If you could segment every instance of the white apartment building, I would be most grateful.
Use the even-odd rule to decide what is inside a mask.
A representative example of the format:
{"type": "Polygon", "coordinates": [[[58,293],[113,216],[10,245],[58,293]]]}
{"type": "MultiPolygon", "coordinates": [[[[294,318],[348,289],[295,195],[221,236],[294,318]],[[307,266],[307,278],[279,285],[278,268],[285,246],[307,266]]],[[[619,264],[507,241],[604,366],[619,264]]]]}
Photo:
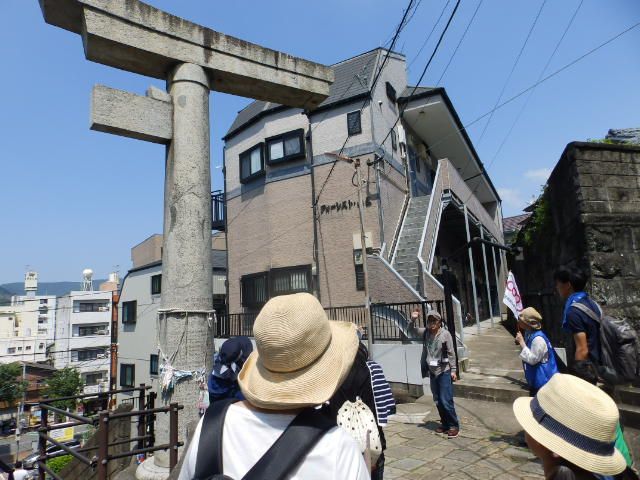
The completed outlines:
{"type": "Polygon", "coordinates": [[[50,356],[53,360],[55,369],[59,369],[70,366],[76,368],[80,373],[85,386],[84,393],[95,393],[108,389],[110,364],[109,354],[111,340],[110,331],[112,303],[112,293],[108,291],[73,291],[66,295],[58,298],[58,311],[54,345],[50,350],[50,356]]]}
{"type": "Polygon", "coordinates": [[[46,361],[46,355],[47,347],[53,343],[55,332],[56,307],[57,301],[56,297],[51,295],[36,295],[38,287],[38,272],[30,271],[25,274],[25,295],[13,296],[11,300],[11,306],[0,306],[0,363],[9,363],[17,361],[36,362],[46,361]]]}

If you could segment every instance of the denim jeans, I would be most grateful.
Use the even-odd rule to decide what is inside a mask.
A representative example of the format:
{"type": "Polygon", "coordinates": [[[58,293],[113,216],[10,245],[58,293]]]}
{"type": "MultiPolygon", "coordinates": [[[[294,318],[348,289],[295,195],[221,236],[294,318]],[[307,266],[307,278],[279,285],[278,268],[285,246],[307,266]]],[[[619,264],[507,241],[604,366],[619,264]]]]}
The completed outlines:
{"type": "Polygon", "coordinates": [[[459,423],[455,409],[453,397],[453,384],[451,376],[451,371],[448,370],[437,376],[430,372],[430,385],[434,401],[438,410],[443,428],[447,429],[454,428],[459,429],[459,423]]]}

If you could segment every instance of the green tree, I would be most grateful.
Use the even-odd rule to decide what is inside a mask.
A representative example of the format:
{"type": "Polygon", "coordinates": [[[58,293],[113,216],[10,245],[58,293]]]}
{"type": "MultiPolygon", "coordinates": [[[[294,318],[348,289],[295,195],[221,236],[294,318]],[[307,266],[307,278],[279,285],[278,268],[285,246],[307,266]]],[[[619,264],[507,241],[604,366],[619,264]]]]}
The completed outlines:
{"type": "MultiPolygon", "coordinates": [[[[61,397],[73,396],[79,394],[83,386],[80,374],[75,368],[70,367],[66,367],[56,371],[47,382],[47,386],[44,392],[50,399],[61,397]]],[[[74,410],[77,402],[72,398],[71,400],[63,400],[52,402],[52,405],[57,408],[74,410]]]]}
{"type": "Polygon", "coordinates": [[[25,384],[20,377],[22,376],[22,366],[17,362],[6,364],[0,364],[0,401],[7,402],[10,406],[17,400],[22,397],[25,388],[25,384]]]}

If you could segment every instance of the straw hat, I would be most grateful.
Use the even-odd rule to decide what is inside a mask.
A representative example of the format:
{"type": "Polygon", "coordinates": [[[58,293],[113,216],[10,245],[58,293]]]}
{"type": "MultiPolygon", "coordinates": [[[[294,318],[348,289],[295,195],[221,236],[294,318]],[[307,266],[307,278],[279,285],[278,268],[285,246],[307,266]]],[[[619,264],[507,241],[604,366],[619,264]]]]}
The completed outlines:
{"type": "Polygon", "coordinates": [[[238,378],[239,384],[246,399],[255,406],[267,409],[280,410],[320,405],[332,397],[351,369],[359,344],[356,327],[353,323],[329,321],[323,308],[315,297],[306,292],[292,295],[279,296],[272,299],[263,307],[254,324],[254,333],[257,349],[248,357],[238,378]]]}
{"type": "Polygon", "coordinates": [[[614,446],[619,415],[618,410],[613,400],[600,389],[575,376],[557,373],[538,392],[535,398],[523,397],[516,399],[513,408],[516,419],[528,434],[539,443],[567,461],[590,472],[606,475],[616,475],[626,468],[625,458],[614,446]]]}
{"type": "Polygon", "coordinates": [[[534,330],[540,330],[542,327],[541,323],[542,321],[542,317],[540,313],[536,309],[532,307],[528,307],[522,311],[517,319],[534,330]]]}

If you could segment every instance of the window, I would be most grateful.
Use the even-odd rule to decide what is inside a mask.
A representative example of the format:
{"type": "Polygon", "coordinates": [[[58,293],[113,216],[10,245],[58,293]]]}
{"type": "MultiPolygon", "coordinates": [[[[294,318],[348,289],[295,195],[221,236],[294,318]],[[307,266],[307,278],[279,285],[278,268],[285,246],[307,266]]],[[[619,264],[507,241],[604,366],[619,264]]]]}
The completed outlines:
{"type": "Polygon", "coordinates": [[[278,269],[272,269],[270,272],[270,279],[269,283],[271,288],[271,297],[301,292],[310,292],[311,274],[311,265],[304,266],[278,269]]]}
{"type": "Polygon", "coordinates": [[[347,114],[347,119],[348,135],[354,135],[362,133],[361,126],[361,111],[356,111],[347,114]]]}
{"type": "Polygon", "coordinates": [[[39,351],[40,350],[44,349],[44,343],[40,343],[38,347],[39,351]]]}
{"type": "Polygon", "coordinates": [[[14,347],[8,347],[7,349],[7,353],[10,354],[15,354],[16,350],[16,348],[14,347]]]}
{"type": "Polygon", "coordinates": [[[22,351],[23,349],[24,348],[20,346],[18,347],[17,348],[18,351],[22,351]]]}
{"type": "Polygon", "coordinates": [[[136,323],[137,305],[137,301],[131,301],[123,302],[122,311],[122,324],[136,323]]]}
{"type": "Polygon", "coordinates": [[[363,265],[355,265],[356,285],[356,289],[359,291],[363,291],[365,290],[365,286],[364,275],[363,265]]]}
{"type": "Polygon", "coordinates": [[[74,310],[73,308],[74,313],[95,312],[100,312],[109,311],[109,303],[105,301],[99,302],[74,302],[74,310]]]}
{"type": "Polygon", "coordinates": [[[264,167],[263,144],[261,143],[240,154],[240,179],[241,183],[245,183],[259,176],[263,175],[265,171],[264,167]]]}
{"type": "Polygon", "coordinates": [[[391,138],[392,148],[393,150],[397,150],[397,134],[394,128],[391,131],[391,138]]]}
{"type": "Polygon", "coordinates": [[[149,371],[150,375],[158,375],[159,369],[159,358],[158,354],[150,354],[150,364],[149,371]]]}
{"type": "Polygon", "coordinates": [[[304,148],[304,130],[301,129],[283,134],[276,137],[271,137],[266,140],[266,145],[267,163],[271,164],[289,161],[295,159],[304,158],[305,153],[304,148]]]}
{"type": "Polygon", "coordinates": [[[121,364],[120,369],[120,387],[135,387],[135,364],[121,364]]]}
{"type": "Polygon", "coordinates": [[[39,301],[40,305],[47,305],[48,301],[48,299],[40,299],[39,301]]]}
{"type": "Polygon", "coordinates": [[[421,165],[420,167],[421,160],[419,156],[416,156],[415,165],[416,163],[416,172],[418,172],[418,174],[421,170],[421,165]]]}
{"type": "Polygon", "coordinates": [[[267,272],[264,272],[256,274],[248,275],[241,277],[241,288],[242,306],[252,308],[260,307],[265,304],[268,299],[267,276],[267,272]]]}
{"type": "Polygon", "coordinates": [[[81,361],[88,361],[95,360],[101,358],[106,358],[106,350],[101,348],[99,349],[95,349],[77,350],[75,356],[72,350],[72,360],[81,361]],[[73,358],[77,355],[77,359],[73,358]]]}
{"type": "Polygon", "coordinates": [[[156,275],[151,276],[151,294],[153,295],[160,294],[161,292],[161,285],[162,277],[161,273],[156,275]]]}
{"type": "Polygon", "coordinates": [[[25,350],[28,351],[29,351],[33,348],[30,346],[26,346],[25,350]]]}
{"type": "Polygon", "coordinates": [[[396,102],[396,91],[392,85],[388,82],[386,82],[386,93],[388,98],[394,103],[396,102]]]}
{"type": "Polygon", "coordinates": [[[90,386],[98,385],[98,384],[102,382],[103,376],[104,375],[100,372],[96,373],[89,373],[85,375],[85,385],[90,386]]]}
{"type": "Polygon", "coordinates": [[[106,335],[108,332],[108,324],[104,324],[100,325],[79,326],[78,331],[78,336],[82,337],[86,336],[99,335],[106,335]]]}

